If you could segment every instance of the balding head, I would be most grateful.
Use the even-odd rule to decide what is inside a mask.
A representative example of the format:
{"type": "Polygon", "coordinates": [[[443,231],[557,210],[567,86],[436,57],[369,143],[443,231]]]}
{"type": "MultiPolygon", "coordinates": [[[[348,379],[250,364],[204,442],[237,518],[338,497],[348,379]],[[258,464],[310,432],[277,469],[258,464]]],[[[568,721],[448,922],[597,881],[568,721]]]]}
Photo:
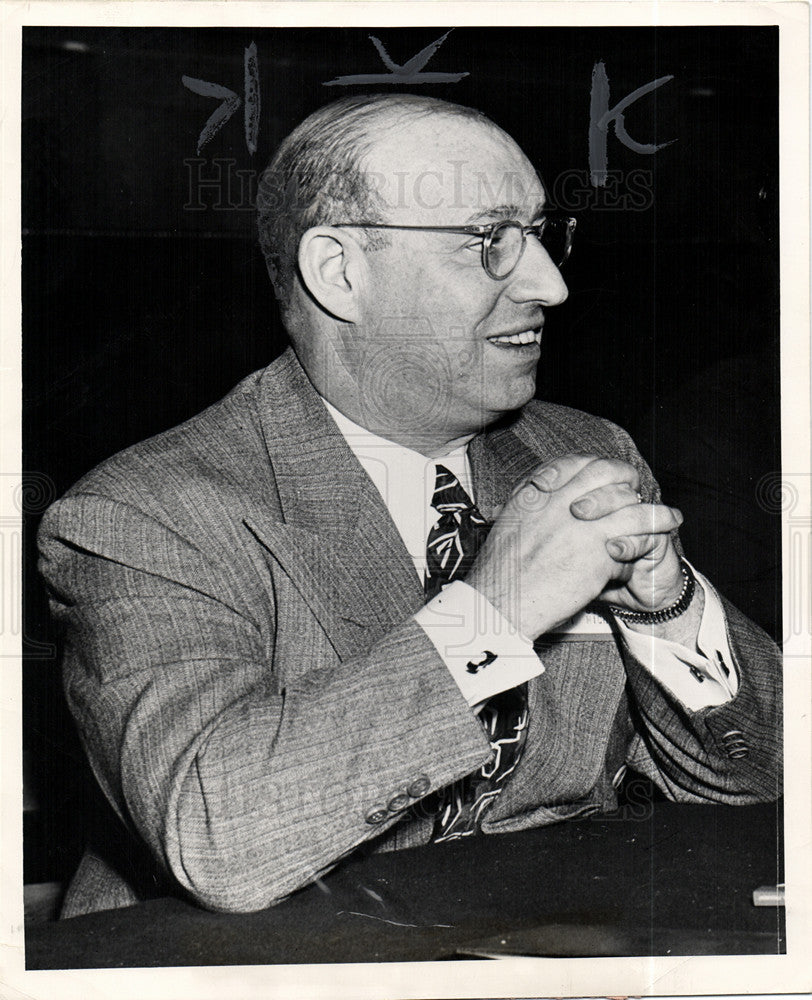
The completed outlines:
{"type": "MultiPolygon", "coordinates": [[[[379,141],[392,131],[400,129],[421,118],[442,116],[467,119],[499,132],[496,126],[480,111],[437,99],[409,94],[350,96],[324,106],[305,119],[282,143],[260,179],[258,195],[258,236],[272,283],[284,313],[288,310],[296,277],[297,250],[302,236],[311,227],[350,221],[371,223],[387,221],[389,207],[381,189],[387,179],[367,170],[367,162],[379,141]]],[[[386,235],[370,233],[366,238],[372,247],[386,245],[386,235]]]]}

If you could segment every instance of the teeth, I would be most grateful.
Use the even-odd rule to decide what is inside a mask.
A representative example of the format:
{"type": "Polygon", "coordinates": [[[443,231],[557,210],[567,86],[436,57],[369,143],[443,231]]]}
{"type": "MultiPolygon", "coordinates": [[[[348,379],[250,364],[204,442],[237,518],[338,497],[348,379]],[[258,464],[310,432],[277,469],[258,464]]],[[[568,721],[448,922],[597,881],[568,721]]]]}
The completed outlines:
{"type": "Polygon", "coordinates": [[[528,345],[532,343],[540,344],[541,338],[541,330],[529,330],[516,334],[504,335],[488,338],[494,343],[509,344],[519,346],[528,345]]]}

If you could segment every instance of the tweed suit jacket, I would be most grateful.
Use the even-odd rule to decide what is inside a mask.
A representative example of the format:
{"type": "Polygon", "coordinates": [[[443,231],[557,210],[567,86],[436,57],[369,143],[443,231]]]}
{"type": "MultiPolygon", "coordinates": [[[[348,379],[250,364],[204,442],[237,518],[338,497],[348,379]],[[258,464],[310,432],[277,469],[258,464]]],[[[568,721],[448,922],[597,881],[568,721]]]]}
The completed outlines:
{"type": "MultiPolygon", "coordinates": [[[[427,842],[433,820],[419,813],[424,796],[465,776],[489,759],[490,743],[431,642],[412,618],[425,599],[413,565],[378,492],[342,438],[291,350],[267,368],[247,378],[224,399],[185,424],[118,454],[90,473],[48,511],[40,533],[41,564],[55,615],[65,626],[64,680],[66,695],[97,780],[119,817],[118,841],[146,846],[163,883],[211,909],[239,912],[267,907],[314,879],[364,842],[388,850],[427,842]]],[[[484,833],[521,829],[616,806],[612,780],[624,762],[653,779],[669,798],[690,802],[749,803],[776,797],[780,789],[780,660],[774,644],[756,627],[726,604],[729,638],[741,683],[730,703],[693,713],[661,687],[612,635],[538,645],[547,670],[529,685],[529,731],[521,763],[484,823],[484,833]],[[724,736],[739,730],[750,754],[731,758],[724,736]]],[[[518,417],[475,438],[469,449],[478,504],[487,516],[534,466],[557,455],[583,451],[625,458],[640,468],[644,498],[657,499],[657,485],[626,434],[606,421],[559,406],[533,402],[518,417]]],[[[67,915],[131,903],[144,895],[143,883],[97,853],[86,856],[67,899],[67,915]]]]}

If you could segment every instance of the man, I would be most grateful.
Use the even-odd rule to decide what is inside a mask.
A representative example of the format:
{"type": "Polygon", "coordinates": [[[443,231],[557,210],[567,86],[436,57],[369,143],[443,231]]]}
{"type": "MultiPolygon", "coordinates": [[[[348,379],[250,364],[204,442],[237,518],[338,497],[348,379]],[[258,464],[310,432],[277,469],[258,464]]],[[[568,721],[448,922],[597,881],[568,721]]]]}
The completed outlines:
{"type": "Polygon", "coordinates": [[[545,310],[564,301],[567,291],[558,268],[567,252],[574,223],[545,216],[545,191],[516,143],[478,112],[414,95],[347,98],[317,111],[285,140],[262,180],[259,233],[293,349],[193,420],[108,460],[49,511],[41,533],[42,566],[56,615],[66,626],[65,689],[96,776],[132,839],[116,853],[98,847],[86,856],[65,903],[67,915],[121,905],[174,886],[209,908],[240,912],[269,906],[323,873],[365,841],[382,850],[535,826],[616,807],[615,789],[627,765],[651,778],[667,796],[683,801],[745,803],[774,798],[780,791],[779,657],[774,646],[681,558],[675,533],[682,515],[661,503],[649,471],[624,432],[603,420],[532,400],[545,310]],[[131,858],[138,841],[149,849],[157,883],[131,858]]]}

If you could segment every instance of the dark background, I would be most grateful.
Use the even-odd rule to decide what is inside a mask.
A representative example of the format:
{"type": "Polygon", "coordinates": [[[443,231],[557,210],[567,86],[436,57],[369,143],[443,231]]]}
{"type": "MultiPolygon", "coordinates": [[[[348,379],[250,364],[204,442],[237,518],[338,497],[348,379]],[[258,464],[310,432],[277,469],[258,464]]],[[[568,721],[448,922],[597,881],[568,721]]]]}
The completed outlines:
{"type": "MultiPolygon", "coordinates": [[[[23,30],[23,321],[25,520],[25,881],[64,880],[77,862],[90,803],[82,756],[59,694],[56,637],[35,567],[35,528],[46,505],[99,461],[131,443],[176,424],[220,397],[241,377],[273,360],[286,343],[254,234],[253,213],[236,171],[259,172],[281,139],[310,111],[344,93],[393,87],[323,87],[324,82],[345,74],[386,72],[367,35],[379,35],[393,60],[402,64],[443,32],[436,28],[225,30],[48,27],[23,30]],[[257,44],[262,105],[257,153],[246,148],[241,107],[196,159],[197,136],[218,102],[191,92],[180,83],[185,74],[243,93],[243,51],[253,41],[257,44]],[[193,170],[211,178],[220,169],[222,192],[188,190],[193,170]]],[[[686,514],[682,536],[687,554],[736,604],[777,638],[780,625],[780,520],[758,501],[760,481],[780,468],[778,278],[777,28],[706,27],[698,28],[457,28],[425,70],[471,73],[458,83],[403,88],[479,107],[519,141],[560,203],[578,217],[577,246],[565,271],[571,298],[547,318],[538,395],[605,416],[629,429],[661,482],[665,496],[686,514]],[[589,185],[588,138],[591,73],[599,59],[607,64],[612,106],[634,89],[665,74],[675,78],[626,111],[627,130],[639,143],[677,141],[651,156],[631,152],[609,130],[607,159],[620,195],[629,192],[633,171],[645,171],[642,211],[589,185]]]]}

